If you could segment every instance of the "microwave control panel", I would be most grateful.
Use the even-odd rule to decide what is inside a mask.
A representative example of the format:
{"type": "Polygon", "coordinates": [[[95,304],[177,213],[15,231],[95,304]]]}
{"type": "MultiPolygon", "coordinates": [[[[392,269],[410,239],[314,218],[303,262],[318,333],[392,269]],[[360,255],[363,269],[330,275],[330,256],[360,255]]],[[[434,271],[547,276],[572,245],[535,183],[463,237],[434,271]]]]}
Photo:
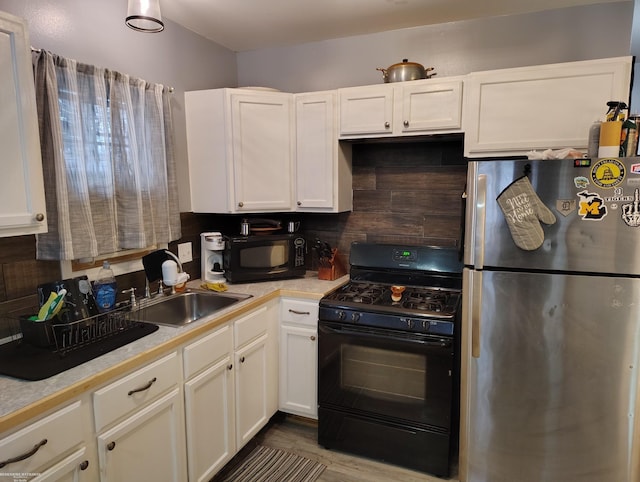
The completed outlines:
{"type": "Polygon", "coordinates": [[[305,266],[305,258],[304,254],[305,242],[304,238],[299,237],[294,240],[295,257],[294,262],[294,266],[296,267],[305,266]]]}

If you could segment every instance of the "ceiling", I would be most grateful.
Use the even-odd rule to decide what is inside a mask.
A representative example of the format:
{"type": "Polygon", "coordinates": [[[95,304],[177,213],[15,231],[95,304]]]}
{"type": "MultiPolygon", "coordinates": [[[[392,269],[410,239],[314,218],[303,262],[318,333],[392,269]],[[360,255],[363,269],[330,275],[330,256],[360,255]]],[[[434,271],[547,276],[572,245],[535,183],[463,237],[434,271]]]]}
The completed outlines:
{"type": "Polygon", "coordinates": [[[231,50],[236,52],[291,45],[420,26],[486,17],[526,13],[590,4],[611,3],[621,0],[290,0],[161,0],[162,16],[231,50]]]}

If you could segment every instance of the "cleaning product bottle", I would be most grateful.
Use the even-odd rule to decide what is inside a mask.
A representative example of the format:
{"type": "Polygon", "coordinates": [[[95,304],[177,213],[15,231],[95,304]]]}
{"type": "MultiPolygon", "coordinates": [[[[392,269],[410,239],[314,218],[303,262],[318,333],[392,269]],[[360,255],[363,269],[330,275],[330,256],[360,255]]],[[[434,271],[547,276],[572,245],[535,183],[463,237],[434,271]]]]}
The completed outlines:
{"type": "Polygon", "coordinates": [[[105,312],[111,310],[115,304],[117,290],[116,287],[116,279],[108,261],[104,261],[102,267],[99,271],[96,279],[94,283],[94,291],[97,305],[100,312],[105,312]]]}

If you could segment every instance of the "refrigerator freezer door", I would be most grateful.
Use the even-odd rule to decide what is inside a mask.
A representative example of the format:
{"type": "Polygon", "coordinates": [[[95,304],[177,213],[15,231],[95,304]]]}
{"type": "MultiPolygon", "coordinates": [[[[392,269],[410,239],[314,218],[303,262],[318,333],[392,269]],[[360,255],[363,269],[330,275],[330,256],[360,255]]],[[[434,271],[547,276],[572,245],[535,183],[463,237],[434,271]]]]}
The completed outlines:
{"type": "Polygon", "coordinates": [[[481,272],[465,269],[463,291],[469,294],[463,303],[460,480],[464,482],[605,482],[632,482],[633,453],[638,447],[632,447],[640,323],[640,279],[485,271],[481,272]],[[474,339],[480,345],[473,351],[474,339]],[[481,294],[481,306],[475,302],[481,294]]]}
{"type": "Polygon", "coordinates": [[[465,264],[481,269],[488,267],[568,271],[591,273],[640,274],[640,173],[640,158],[578,160],[585,166],[576,166],[573,159],[543,161],[513,160],[480,161],[470,162],[468,174],[465,253],[465,264]],[[518,248],[514,242],[505,217],[496,199],[504,189],[527,172],[535,193],[557,218],[555,224],[543,225],[544,241],[540,248],[530,251],[518,248]]]}

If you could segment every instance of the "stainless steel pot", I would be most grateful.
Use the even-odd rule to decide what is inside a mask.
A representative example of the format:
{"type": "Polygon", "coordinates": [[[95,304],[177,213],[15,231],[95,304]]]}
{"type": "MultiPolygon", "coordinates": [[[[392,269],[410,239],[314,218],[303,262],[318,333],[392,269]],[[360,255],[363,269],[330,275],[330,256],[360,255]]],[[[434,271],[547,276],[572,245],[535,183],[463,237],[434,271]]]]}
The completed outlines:
{"type": "Polygon", "coordinates": [[[435,69],[432,67],[426,68],[418,63],[412,62],[408,62],[408,59],[404,59],[401,63],[394,64],[385,69],[381,68],[375,69],[383,72],[383,78],[385,83],[406,81],[423,79],[427,79],[437,74],[435,73],[430,73],[435,69]]]}

